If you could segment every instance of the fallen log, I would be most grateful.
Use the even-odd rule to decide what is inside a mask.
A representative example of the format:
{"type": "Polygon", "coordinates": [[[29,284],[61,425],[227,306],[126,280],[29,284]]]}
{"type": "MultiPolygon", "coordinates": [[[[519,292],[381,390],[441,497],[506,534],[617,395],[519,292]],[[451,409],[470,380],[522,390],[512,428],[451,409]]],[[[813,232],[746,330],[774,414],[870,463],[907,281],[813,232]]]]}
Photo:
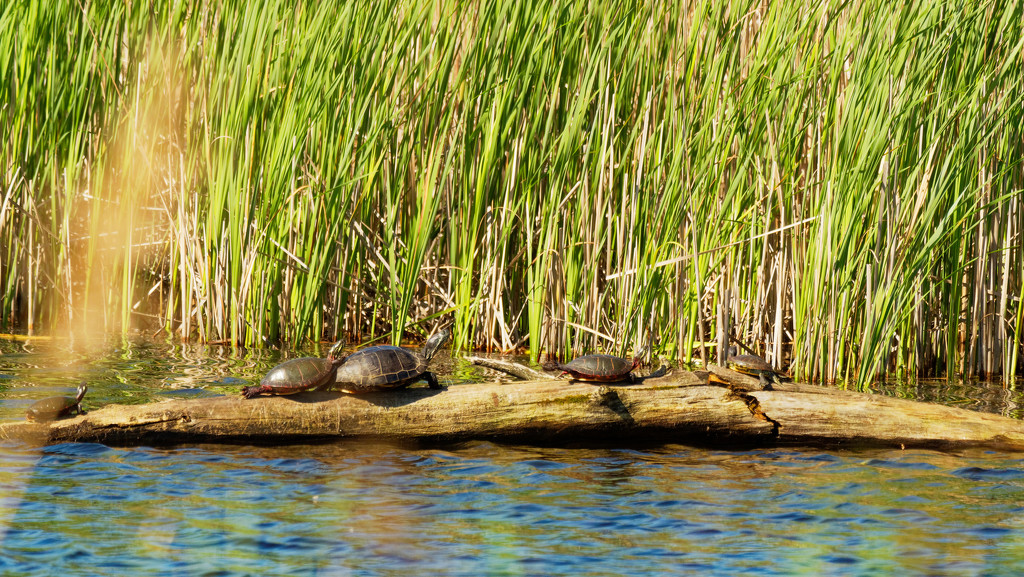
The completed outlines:
{"type": "Polygon", "coordinates": [[[776,443],[803,445],[838,444],[857,446],[959,448],[975,447],[1012,451],[1024,451],[1024,421],[999,415],[885,396],[796,383],[772,383],[772,390],[761,390],[758,379],[716,366],[711,366],[712,380],[718,379],[729,382],[730,386],[748,390],[747,394],[754,399],[759,410],[778,425],[776,443]]]}
{"type": "Polygon", "coordinates": [[[0,424],[0,437],[33,443],[92,442],[120,445],[211,442],[276,443],[351,438],[444,441],[486,439],[513,442],[630,442],[649,441],[727,445],[812,444],[905,447],[982,447],[1024,451],[1024,423],[1004,417],[930,404],[804,385],[783,383],[770,391],[760,390],[758,380],[715,366],[710,373],[681,371],[631,384],[602,385],[547,379],[503,383],[458,384],[441,391],[418,386],[402,390],[356,395],[333,392],[309,392],[283,397],[261,397],[247,400],[237,396],[189,400],[171,400],[143,405],[111,405],[76,417],[50,423],[14,422],[0,424]]]}

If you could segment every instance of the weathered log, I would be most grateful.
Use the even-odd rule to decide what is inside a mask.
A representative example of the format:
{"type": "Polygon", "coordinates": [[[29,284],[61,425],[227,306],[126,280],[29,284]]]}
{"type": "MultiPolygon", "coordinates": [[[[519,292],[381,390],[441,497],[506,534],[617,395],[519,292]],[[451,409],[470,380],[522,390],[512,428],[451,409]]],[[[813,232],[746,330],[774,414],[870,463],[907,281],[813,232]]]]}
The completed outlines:
{"type": "Polygon", "coordinates": [[[782,384],[763,392],[755,379],[715,366],[710,373],[677,372],[633,385],[600,385],[547,379],[500,384],[493,383],[454,385],[440,392],[422,387],[360,395],[331,392],[310,392],[284,397],[261,397],[247,400],[237,396],[190,400],[173,400],[134,406],[111,405],[77,417],[49,423],[12,422],[0,424],[0,439],[21,439],[39,445],[83,440],[111,444],[222,442],[307,442],[321,439],[364,438],[447,441],[482,439],[522,442],[656,441],[726,445],[762,445],[779,443],[954,447],[975,446],[1024,451],[1024,423],[1013,419],[925,403],[796,384],[782,384]]]}
{"type": "Polygon", "coordinates": [[[902,447],[981,447],[1013,451],[1024,451],[1024,422],[994,414],[884,396],[795,383],[775,383],[770,390],[761,390],[758,379],[720,367],[711,366],[711,373],[734,388],[745,389],[760,411],[778,425],[776,441],[782,444],[833,444],[902,447]]]}
{"type": "Polygon", "coordinates": [[[453,385],[443,392],[420,387],[375,393],[355,395],[332,392],[309,392],[281,397],[223,397],[194,400],[173,400],[134,406],[111,405],[79,417],[48,423],[17,422],[0,425],[0,438],[21,438],[36,443],[88,441],[116,444],[211,441],[295,441],[329,438],[367,437],[405,439],[459,440],[479,438],[510,440],[596,440],[616,437],[698,439],[707,438],[744,440],[771,439],[773,424],[751,413],[746,399],[726,387],[706,385],[706,379],[689,372],[670,381],[637,386],[605,386],[550,380],[495,384],[453,385]]]}
{"type": "Polygon", "coordinates": [[[466,359],[473,364],[503,372],[524,380],[559,380],[555,375],[533,369],[522,364],[504,360],[485,357],[477,357],[473,356],[466,359]]]}

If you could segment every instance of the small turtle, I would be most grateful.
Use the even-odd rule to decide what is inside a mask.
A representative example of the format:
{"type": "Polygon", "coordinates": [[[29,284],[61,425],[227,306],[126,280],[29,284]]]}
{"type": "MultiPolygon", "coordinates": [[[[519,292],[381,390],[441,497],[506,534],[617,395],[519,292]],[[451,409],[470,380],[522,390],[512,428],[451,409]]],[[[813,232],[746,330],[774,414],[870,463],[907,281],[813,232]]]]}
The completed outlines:
{"type": "Polygon", "coordinates": [[[568,374],[575,380],[606,382],[629,381],[634,383],[636,378],[632,373],[642,362],[642,354],[638,354],[631,361],[620,357],[604,354],[592,354],[576,358],[565,364],[553,362],[544,365],[545,370],[561,370],[560,376],[568,374]]]}
{"type": "Polygon", "coordinates": [[[443,330],[428,339],[420,352],[390,345],[382,345],[365,348],[350,355],[338,369],[336,379],[336,386],[341,390],[348,393],[359,393],[407,386],[423,378],[433,390],[443,388],[437,381],[434,375],[427,370],[430,361],[435,354],[448,339],[450,335],[449,330],[443,330]]]}
{"type": "Polygon", "coordinates": [[[65,396],[47,398],[37,401],[27,410],[26,417],[27,421],[51,421],[56,420],[75,412],[79,415],[84,414],[81,408],[81,402],[87,391],[87,385],[83,383],[78,386],[77,392],[77,396],[73,398],[65,396]]]}
{"type": "Polygon", "coordinates": [[[736,354],[737,350],[736,347],[730,347],[728,356],[726,362],[727,367],[737,372],[758,377],[763,390],[772,390],[772,383],[781,383],[781,376],[766,360],[759,356],[751,354],[736,354]]]}
{"type": "Polygon", "coordinates": [[[259,384],[242,388],[242,395],[247,399],[255,397],[261,394],[276,395],[289,395],[315,387],[319,389],[328,388],[332,385],[338,368],[345,360],[345,356],[337,356],[344,342],[340,341],[332,346],[326,359],[311,357],[296,358],[277,365],[266,374],[259,384]]]}

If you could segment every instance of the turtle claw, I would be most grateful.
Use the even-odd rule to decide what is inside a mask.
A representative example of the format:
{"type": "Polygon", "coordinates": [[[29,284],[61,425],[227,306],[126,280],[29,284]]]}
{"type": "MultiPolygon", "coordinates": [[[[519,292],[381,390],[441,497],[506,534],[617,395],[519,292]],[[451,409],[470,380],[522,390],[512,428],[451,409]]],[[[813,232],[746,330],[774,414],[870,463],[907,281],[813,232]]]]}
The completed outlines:
{"type": "Polygon", "coordinates": [[[263,391],[263,387],[260,385],[251,386],[243,387],[241,392],[243,397],[247,399],[250,399],[260,395],[263,391]]]}

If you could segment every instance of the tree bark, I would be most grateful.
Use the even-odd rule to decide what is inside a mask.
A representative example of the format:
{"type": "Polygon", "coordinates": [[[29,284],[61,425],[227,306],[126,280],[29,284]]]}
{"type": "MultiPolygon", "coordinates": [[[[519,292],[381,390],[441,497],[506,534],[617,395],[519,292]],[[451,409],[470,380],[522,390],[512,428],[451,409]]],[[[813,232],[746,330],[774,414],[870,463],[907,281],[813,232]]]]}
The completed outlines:
{"type": "Polygon", "coordinates": [[[593,384],[546,378],[540,380],[454,385],[440,392],[418,385],[407,389],[357,395],[329,392],[308,392],[282,397],[260,397],[247,400],[238,396],[191,400],[173,400],[134,406],[112,405],[72,418],[49,423],[12,422],[0,424],[0,438],[43,444],[66,442],[96,442],[119,445],[213,442],[259,443],[307,442],[325,439],[364,438],[440,441],[487,439],[514,442],[633,442],[650,441],[737,446],[786,444],[957,447],[973,446],[1024,451],[1024,423],[1006,417],[899,399],[796,384],[778,384],[773,391],[762,391],[757,380],[716,366],[711,373],[677,372],[631,384],[593,384]]]}

